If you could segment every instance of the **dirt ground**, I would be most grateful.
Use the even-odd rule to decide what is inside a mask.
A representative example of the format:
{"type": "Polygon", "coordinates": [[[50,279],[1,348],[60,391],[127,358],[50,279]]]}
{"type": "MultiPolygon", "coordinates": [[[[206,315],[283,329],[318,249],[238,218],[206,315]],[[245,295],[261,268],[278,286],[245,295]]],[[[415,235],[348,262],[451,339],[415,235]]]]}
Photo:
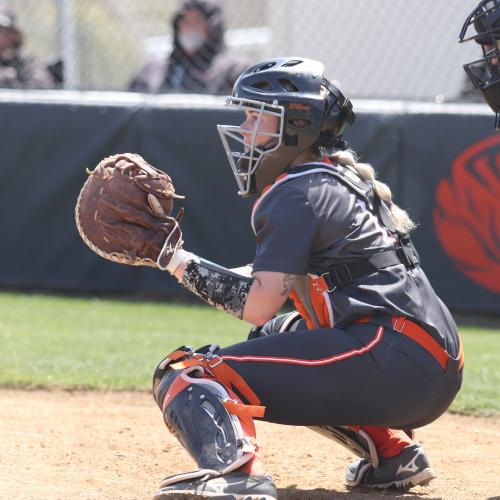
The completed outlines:
{"type": "MultiPolygon", "coordinates": [[[[193,469],[194,465],[188,455],[165,429],[161,416],[150,395],[145,393],[107,392],[24,391],[5,389],[0,391],[0,499],[149,499],[164,475],[193,469]]],[[[323,499],[367,500],[380,497],[438,499],[500,499],[500,418],[490,419],[459,416],[447,414],[430,426],[418,431],[417,437],[427,449],[439,477],[428,486],[416,488],[406,495],[393,493],[349,492],[343,484],[344,470],[353,458],[347,450],[307,429],[282,426],[258,422],[257,431],[263,458],[278,487],[279,498],[296,500],[323,499]]]]}

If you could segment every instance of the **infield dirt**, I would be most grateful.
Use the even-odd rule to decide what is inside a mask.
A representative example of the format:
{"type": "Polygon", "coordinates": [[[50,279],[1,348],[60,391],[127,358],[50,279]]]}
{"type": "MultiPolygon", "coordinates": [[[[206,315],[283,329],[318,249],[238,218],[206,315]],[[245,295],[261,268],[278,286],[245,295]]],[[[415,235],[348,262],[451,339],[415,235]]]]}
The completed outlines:
{"type": "MultiPolygon", "coordinates": [[[[0,499],[149,499],[165,475],[195,469],[194,463],[164,426],[161,415],[150,394],[137,392],[81,392],[2,389],[0,393],[0,499]]],[[[279,498],[299,500],[325,499],[364,500],[380,497],[438,499],[500,499],[500,418],[479,418],[447,414],[435,423],[417,431],[417,437],[426,448],[438,476],[429,486],[414,488],[409,494],[362,492],[349,492],[343,482],[345,467],[355,458],[345,449],[305,428],[280,426],[257,421],[257,433],[263,459],[276,482],[279,498]]]]}

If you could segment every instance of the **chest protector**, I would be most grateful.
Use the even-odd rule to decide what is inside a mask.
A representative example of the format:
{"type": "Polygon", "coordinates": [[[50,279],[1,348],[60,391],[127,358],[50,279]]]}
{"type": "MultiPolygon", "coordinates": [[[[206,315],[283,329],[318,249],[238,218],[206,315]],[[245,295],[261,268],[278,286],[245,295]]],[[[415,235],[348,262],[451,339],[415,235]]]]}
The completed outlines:
{"type": "Polygon", "coordinates": [[[265,189],[255,204],[252,213],[252,226],[255,232],[254,216],[256,209],[264,197],[285,182],[294,178],[315,173],[325,173],[331,175],[365,201],[367,207],[377,218],[379,222],[396,241],[395,247],[360,258],[346,264],[342,264],[333,268],[319,276],[312,274],[297,276],[294,288],[290,295],[297,310],[305,320],[309,329],[334,326],[333,313],[330,296],[337,288],[342,287],[384,268],[403,263],[407,269],[414,269],[421,262],[408,234],[398,233],[392,219],[390,210],[386,203],[375,193],[373,184],[361,178],[351,169],[341,165],[318,162],[303,165],[291,172],[285,173],[276,179],[275,183],[265,189]]]}

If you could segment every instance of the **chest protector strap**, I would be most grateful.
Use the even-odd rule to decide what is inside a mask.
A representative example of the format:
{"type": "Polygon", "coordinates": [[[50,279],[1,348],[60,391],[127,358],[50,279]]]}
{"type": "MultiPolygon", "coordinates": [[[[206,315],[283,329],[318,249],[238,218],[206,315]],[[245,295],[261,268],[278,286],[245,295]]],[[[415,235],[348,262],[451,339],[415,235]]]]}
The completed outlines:
{"type": "MultiPolygon", "coordinates": [[[[328,272],[321,275],[325,280],[329,291],[348,284],[355,280],[376,272],[387,267],[403,263],[407,269],[412,269],[418,266],[420,262],[418,254],[409,236],[398,232],[392,219],[389,206],[374,192],[373,184],[362,179],[353,171],[349,168],[341,165],[335,165],[325,169],[325,171],[336,178],[342,183],[358,194],[365,202],[369,208],[377,217],[380,223],[397,239],[397,249],[391,249],[376,253],[349,263],[336,266],[328,272]]],[[[303,165],[305,174],[309,169],[316,167],[316,164],[303,165]]]]}

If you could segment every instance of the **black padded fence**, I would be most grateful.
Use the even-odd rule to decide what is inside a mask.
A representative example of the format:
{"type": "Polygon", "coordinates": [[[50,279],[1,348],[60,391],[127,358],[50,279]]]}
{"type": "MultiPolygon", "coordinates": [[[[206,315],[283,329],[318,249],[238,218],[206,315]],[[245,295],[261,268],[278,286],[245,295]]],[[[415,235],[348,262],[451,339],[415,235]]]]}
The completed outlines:
{"type": "MultiPolygon", "coordinates": [[[[0,228],[1,232],[0,259],[0,287],[4,289],[167,296],[187,296],[180,286],[167,274],[154,269],[125,266],[106,261],[89,250],[78,235],[74,221],[75,201],[86,178],[85,167],[93,168],[103,157],[122,152],[135,152],[173,177],[178,193],[186,195],[184,206],[183,230],[186,248],[229,268],[252,261],[255,246],[249,223],[252,200],[240,198],[216,129],[216,123],[235,123],[240,116],[223,107],[223,99],[206,96],[146,96],[138,94],[48,93],[0,91],[0,228]]],[[[439,105],[400,102],[355,101],[359,119],[347,137],[362,159],[373,164],[380,178],[390,184],[395,201],[406,208],[419,225],[413,235],[424,267],[437,291],[452,309],[468,312],[498,313],[498,294],[500,290],[499,236],[498,232],[500,135],[493,131],[493,118],[484,105],[439,105]]]]}

